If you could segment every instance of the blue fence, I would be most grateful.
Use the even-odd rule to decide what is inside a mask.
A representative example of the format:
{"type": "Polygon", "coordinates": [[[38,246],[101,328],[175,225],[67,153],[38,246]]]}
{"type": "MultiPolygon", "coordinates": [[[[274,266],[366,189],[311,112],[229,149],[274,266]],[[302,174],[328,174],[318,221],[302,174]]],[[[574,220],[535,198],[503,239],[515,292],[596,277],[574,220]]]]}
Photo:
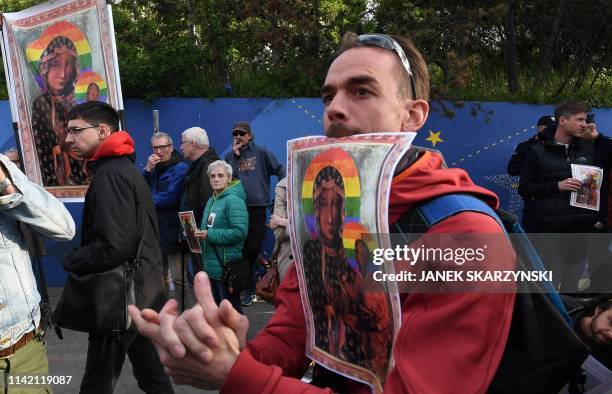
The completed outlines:
{"type": "MultiPolygon", "coordinates": [[[[261,99],[160,99],[148,104],[138,100],[126,100],[127,129],[135,139],[138,164],[143,167],[150,152],[150,138],[152,130],[152,110],[160,111],[160,129],[170,134],[175,141],[180,141],[180,133],[190,126],[200,126],[207,130],[211,144],[221,155],[229,150],[231,145],[231,126],[237,119],[251,122],[256,142],[266,146],[275,153],[281,162],[286,161],[286,140],[299,137],[322,134],[322,122],[323,106],[320,99],[293,98],[281,100],[261,99]]],[[[505,171],[508,159],[517,143],[528,138],[535,133],[534,124],[540,116],[554,113],[554,106],[502,103],[484,103],[474,112],[476,104],[467,102],[463,108],[452,108],[456,115],[451,118],[442,116],[441,108],[434,106],[427,122],[414,141],[416,145],[436,148],[442,151],[449,166],[466,168],[476,183],[492,190],[500,197],[503,208],[516,212],[520,212],[521,200],[516,191],[518,178],[508,176],[505,171]]],[[[48,256],[43,258],[49,286],[62,286],[66,275],[61,266],[61,258],[80,243],[80,234],[70,243],[47,242],[48,256]]],[[[0,147],[2,151],[14,145],[8,101],[0,101],[0,147]]],[[[612,123],[612,109],[594,109],[599,129],[606,133],[606,126],[612,123]]],[[[82,215],[82,203],[67,203],[79,229],[82,215]]],[[[269,236],[265,246],[270,249],[273,239],[269,236]]]]}

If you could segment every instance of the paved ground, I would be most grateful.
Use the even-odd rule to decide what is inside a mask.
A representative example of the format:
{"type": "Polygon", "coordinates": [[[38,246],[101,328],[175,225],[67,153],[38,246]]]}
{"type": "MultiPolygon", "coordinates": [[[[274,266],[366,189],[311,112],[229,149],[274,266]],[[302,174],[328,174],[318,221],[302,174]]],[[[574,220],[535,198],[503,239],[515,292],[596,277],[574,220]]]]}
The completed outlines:
{"type": "MultiPolygon", "coordinates": [[[[87,334],[63,329],[64,340],[59,340],[53,331],[47,334],[48,356],[51,376],[70,375],[72,379],[69,385],[59,386],[52,386],[55,393],[77,393],[83,375],[86,358],[87,346],[87,334]]],[[[274,310],[272,305],[260,302],[245,308],[245,312],[249,319],[250,325],[248,337],[252,338],[268,321],[274,310]]],[[[131,365],[127,357],[122,373],[116,387],[115,393],[122,394],[128,394],[141,392],[132,373],[131,365]]],[[[49,288],[50,303],[54,307],[61,294],[61,288],[49,288]]],[[[175,386],[175,393],[202,393],[203,391],[187,386],[175,386]]]]}

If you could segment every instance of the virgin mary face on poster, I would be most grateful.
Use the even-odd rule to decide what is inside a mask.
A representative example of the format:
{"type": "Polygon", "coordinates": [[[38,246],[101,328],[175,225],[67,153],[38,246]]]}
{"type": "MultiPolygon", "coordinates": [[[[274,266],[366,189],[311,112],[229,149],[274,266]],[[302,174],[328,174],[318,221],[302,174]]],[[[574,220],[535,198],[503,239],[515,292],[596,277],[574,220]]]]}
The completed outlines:
{"type": "MultiPolygon", "coordinates": [[[[75,36],[76,27],[65,23],[52,25],[45,30],[39,41],[43,38],[49,36],[48,32],[55,34],[45,46],[37,59],[42,93],[32,102],[32,128],[44,185],[49,186],[80,185],[86,183],[86,178],[83,168],[83,162],[72,155],[70,145],[66,143],[67,129],[67,115],[71,108],[76,104],[75,89],[80,76],[80,61],[75,42],[66,36],[75,36]]],[[[33,51],[42,42],[33,42],[30,46],[33,51]]]]}
{"type": "Polygon", "coordinates": [[[314,208],[319,236],[326,246],[339,246],[341,243],[341,236],[344,219],[344,184],[341,176],[337,169],[330,167],[326,167],[320,171],[315,180],[314,190],[313,194],[314,200],[314,208]]]}
{"type": "Polygon", "coordinates": [[[47,90],[54,96],[62,96],[74,93],[74,89],[79,69],[77,51],[72,41],[67,38],[62,36],[58,36],[51,41],[45,50],[41,55],[40,62],[40,73],[44,80],[47,90]]]}

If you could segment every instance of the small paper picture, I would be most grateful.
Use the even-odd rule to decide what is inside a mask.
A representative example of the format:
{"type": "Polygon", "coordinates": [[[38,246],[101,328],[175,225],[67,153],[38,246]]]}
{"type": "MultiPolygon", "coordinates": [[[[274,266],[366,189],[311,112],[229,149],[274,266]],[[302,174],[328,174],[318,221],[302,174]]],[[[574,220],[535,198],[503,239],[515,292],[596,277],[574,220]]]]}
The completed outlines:
{"type": "Polygon", "coordinates": [[[202,253],[202,252],[199,240],[194,236],[194,233],[197,229],[196,223],[193,211],[182,211],[178,213],[179,217],[183,230],[186,235],[187,241],[191,252],[194,253],[202,253]]]}
{"type": "Polygon", "coordinates": [[[570,205],[577,207],[598,211],[600,208],[600,197],[603,174],[603,170],[598,167],[583,165],[571,164],[572,176],[580,181],[582,184],[581,190],[576,192],[571,192],[570,205]]]}
{"type": "Polygon", "coordinates": [[[213,227],[216,216],[216,213],[212,212],[211,212],[208,217],[207,222],[207,228],[211,228],[213,227]]]}

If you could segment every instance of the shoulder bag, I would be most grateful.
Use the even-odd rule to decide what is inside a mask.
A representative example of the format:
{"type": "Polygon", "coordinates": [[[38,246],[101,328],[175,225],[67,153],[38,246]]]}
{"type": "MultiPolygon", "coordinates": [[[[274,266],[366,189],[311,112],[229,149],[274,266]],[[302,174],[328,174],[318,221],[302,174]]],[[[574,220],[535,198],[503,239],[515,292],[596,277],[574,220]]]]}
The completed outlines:
{"type": "Polygon", "coordinates": [[[248,263],[244,261],[242,257],[238,257],[228,261],[224,261],[219,254],[215,245],[210,244],[220,264],[222,264],[222,283],[225,288],[230,294],[239,293],[244,290],[251,288],[251,272],[248,263]]]}
{"type": "MultiPolygon", "coordinates": [[[[121,335],[129,329],[132,323],[131,318],[127,310],[127,306],[136,303],[136,276],[140,267],[139,259],[141,252],[144,234],[143,230],[135,258],[103,272],[79,275],[70,272],[65,284],[62,295],[53,314],[53,321],[56,327],[61,327],[72,330],[91,333],[121,335]]],[[[148,219],[145,215],[145,227],[148,219]]]]}
{"type": "Polygon", "coordinates": [[[282,242],[278,242],[272,254],[269,266],[265,267],[267,268],[266,272],[256,284],[256,296],[270,303],[274,303],[274,295],[279,285],[280,281],[278,267],[278,257],[280,253],[282,242]]]}

